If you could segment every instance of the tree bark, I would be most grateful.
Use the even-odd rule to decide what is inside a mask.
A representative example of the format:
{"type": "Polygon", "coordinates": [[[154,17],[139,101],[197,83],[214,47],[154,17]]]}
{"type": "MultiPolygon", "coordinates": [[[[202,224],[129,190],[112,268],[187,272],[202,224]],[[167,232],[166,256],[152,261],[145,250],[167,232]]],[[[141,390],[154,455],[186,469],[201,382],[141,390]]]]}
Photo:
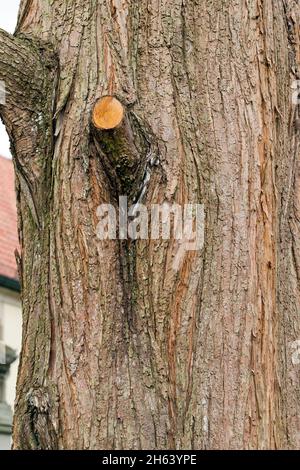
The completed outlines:
{"type": "Polygon", "coordinates": [[[300,405],[299,360],[293,360],[295,344],[300,340],[300,236],[299,105],[292,102],[292,84],[300,78],[300,9],[298,0],[214,0],[207,2],[196,0],[51,0],[43,1],[22,0],[15,36],[0,31],[0,79],[5,81],[8,95],[1,113],[11,139],[16,173],[22,265],[23,339],[14,422],[14,449],[294,449],[300,446],[300,405]],[[187,251],[178,272],[171,267],[180,247],[179,240],[97,240],[97,208],[102,202],[117,205],[119,196],[126,194],[134,202],[140,195],[145,206],[164,203],[203,203],[205,210],[205,242],[202,251],[187,251]],[[108,147],[92,125],[92,109],[100,97],[112,94],[125,106],[127,131],[135,140],[115,147],[135,161],[135,182],[130,176],[131,166],[122,158],[119,171],[107,164],[108,147]],[[145,169],[150,179],[142,192],[145,169]]]}

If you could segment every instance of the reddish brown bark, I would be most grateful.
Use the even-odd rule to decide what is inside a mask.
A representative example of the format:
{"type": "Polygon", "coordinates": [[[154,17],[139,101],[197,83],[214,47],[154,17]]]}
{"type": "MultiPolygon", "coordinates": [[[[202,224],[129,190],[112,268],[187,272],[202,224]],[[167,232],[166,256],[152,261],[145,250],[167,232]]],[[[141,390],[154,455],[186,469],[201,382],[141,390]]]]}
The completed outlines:
{"type": "Polygon", "coordinates": [[[134,449],[145,448],[240,449],[299,448],[299,364],[292,358],[295,342],[300,339],[299,298],[300,259],[299,240],[300,203],[299,154],[299,106],[292,102],[292,85],[299,77],[300,47],[299,29],[300,17],[298,1],[259,0],[237,1],[131,0],[65,1],[46,2],[22,1],[16,36],[0,33],[0,78],[6,80],[11,95],[1,112],[11,138],[16,168],[22,260],[24,331],[14,426],[14,447],[36,449],[134,449]],[[140,193],[146,166],[151,175],[142,202],[148,206],[154,203],[202,203],[205,208],[205,243],[202,250],[187,252],[177,272],[172,266],[181,244],[176,240],[98,241],[96,234],[98,205],[104,201],[117,205],[119,195],[128,194],[133,201],[140,193]],[[92,128],[91,117],[95,101],[104,95],[115,95],[126,108],[126,124],[108,142],[92,128]],[[113,166],[114,156],[121,164],[119,171],[113,166]],[[159,163],[149,167],[151,158],[159,163]]]}

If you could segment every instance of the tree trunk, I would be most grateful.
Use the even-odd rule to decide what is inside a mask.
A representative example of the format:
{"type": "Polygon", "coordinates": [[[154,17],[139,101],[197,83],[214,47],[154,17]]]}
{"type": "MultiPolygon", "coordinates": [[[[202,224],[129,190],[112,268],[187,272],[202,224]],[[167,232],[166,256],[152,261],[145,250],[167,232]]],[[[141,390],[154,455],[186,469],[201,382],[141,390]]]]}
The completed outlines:
{"type": "Polygon", "coordinates": [[[300,224],[299,107],[292,88],[300,77],[300,8],[298,0],[159,0],[22,0],[16,35],[0,32],[0,79],[6,81],[7,100],[0,110],[11,140],[16,172],[20,238],[22,253],[23,344],[18,381],[14,426],[14,449],[294,449],[300,446],[300,384],[299,380],[300,308],[300,224]],[[128,195],[130,201],[140,200],[146,205],[167,203],[202,203],[205,211],[205,240],[202,250],[187,251],[176,270],[173,265],[180,248],[180,240],[98,240],[97,235],[97,208],[102,202],[117,206],[120,195],[128,195]],[[92,113],[98,98],[112,94],[123,104],[126,114],[125,128],[110,132],[110,142],[93,126],[92,113]],[[119,159],[118,168],[111,157],[119,159]]]}

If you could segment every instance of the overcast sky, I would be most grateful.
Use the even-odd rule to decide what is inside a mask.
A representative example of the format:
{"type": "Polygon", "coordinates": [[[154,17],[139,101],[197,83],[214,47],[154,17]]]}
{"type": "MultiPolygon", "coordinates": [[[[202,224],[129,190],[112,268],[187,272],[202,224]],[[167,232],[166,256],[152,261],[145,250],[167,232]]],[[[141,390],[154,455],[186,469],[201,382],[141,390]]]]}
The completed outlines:
{"type": "MultiPolygon", "coordinates": [[[[13,33],[16,25],[17,19],[18,9],[20,0],[2,0],[0,10],[0,28],[1,28],[9,32],[13,33]]],[[[10,155],[8,138],[4,127],[0,121],[0,153],[1,155],[9,157],[10,155]]]]}

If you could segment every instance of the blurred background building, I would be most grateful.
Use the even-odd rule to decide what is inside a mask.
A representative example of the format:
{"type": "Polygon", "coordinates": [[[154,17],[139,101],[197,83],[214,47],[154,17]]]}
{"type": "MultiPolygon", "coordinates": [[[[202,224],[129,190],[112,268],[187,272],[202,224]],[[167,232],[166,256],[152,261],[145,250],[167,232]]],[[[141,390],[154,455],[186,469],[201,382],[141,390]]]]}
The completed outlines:
{"type": "Polygon", "coordinates": [[[15,257],[15,251],[18,247],[17,224],[16,201],[14,182],[14,173],[12,161],[0,156],[0,450],[9,449],[11,444],[11,433],[13,406],[15,397],[15,391],[18,363],[18,356],[20,351],[21,341],[21,329],[22,323],[20,297],[20,288],[15,257]]]}

